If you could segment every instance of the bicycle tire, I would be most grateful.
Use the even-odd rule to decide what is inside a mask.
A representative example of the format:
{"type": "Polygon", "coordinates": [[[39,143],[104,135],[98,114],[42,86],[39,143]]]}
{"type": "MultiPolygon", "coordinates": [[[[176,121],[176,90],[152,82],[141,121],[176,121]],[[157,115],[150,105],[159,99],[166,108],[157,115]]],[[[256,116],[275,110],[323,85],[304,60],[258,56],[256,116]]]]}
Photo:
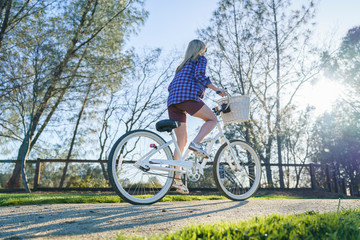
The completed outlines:
{"type": "MultiPolygon", "coordinates": [[[[171,187],[173,181],[174,173],[169,171],[169,172],[141,169],[135,165],[138,158],[155,148],[154,146],[161,146],[166,143],[162,137],[155,133],[147,130],[135,130],[127,133],[120,137],[113,146],[109,155],[108,166],[109,179],[112,187],[119,196],[126,201],[132,204],[141,205],[149,205],[161,200],[167,193],[171,187]]],[[[172,160],[173,156],[169,145],[156,153],[157,159],[172,160]]]]}
{"type": "MultiPolygon", "coordinates": [[[[228,161],[226,159],[226,153],[229,159],[233,159],[229,147],[227,143],[223,144],[218,150],[215,156],[213,170],[214,179],[217,187],[222,194],[228,198],[237,201],[245,200],[253,195],[259,187],[261,178],[261,163],[254,149],[247,143],[241,140],[231,140],[230,143],[236,155],[237,161],[239,161],[241,168],[234,171],[230,168],[228,161]]],[[[233,160],[230,161],[235,167],[233,160]]]]}

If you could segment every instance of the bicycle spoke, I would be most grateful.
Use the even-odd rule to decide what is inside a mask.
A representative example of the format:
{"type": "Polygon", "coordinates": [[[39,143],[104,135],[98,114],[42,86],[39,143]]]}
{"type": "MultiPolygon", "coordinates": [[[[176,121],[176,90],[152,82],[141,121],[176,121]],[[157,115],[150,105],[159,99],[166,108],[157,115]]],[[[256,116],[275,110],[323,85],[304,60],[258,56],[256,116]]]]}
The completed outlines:
{"type": "MultiPolygon", "coordinates": [[[[161,146],[165,144],[165,141],[159,136],[152,132],[144,130],[136,130],[126,134],[119,139],[111,151],[109,158],[109,176],[112,184],[116,192],[124,199],[129,202],[137,204],[150,204],[159,200],[165,195],[170,188],[172,183],[173,173],[169,170],[168,172],[140,167],[141,165],[140,159],[150,158],[149,160],[153,159],[166,160],[172,160],[172,154],[169,147],[162,148],[161,150],[157,150],[152,146],[161,146]]],[[[169,164],[162,164],[161,166],[165,168],[170,168],[169,164]]]]}
{"type": "Polygon", "coordinates": [[[220,191],[224,193],[224,195],[233,200],[242,200],[251,196],[256,190],[260,181],[261,167],[257,156],[253,151],[249,151],[250,147],[245,143],[241,141],[236,140],[231,142],[231,147],[225,144],[221,147],[216,155],[214,171],[215,181],[220,191]],[[230,147],[232,148],[235,155],[235,160],[231,151],[230,147]],[[235,161],[239,163],[237,165],[235,161]],[[240,165],[240,168],[236,167],[240,165]]]}

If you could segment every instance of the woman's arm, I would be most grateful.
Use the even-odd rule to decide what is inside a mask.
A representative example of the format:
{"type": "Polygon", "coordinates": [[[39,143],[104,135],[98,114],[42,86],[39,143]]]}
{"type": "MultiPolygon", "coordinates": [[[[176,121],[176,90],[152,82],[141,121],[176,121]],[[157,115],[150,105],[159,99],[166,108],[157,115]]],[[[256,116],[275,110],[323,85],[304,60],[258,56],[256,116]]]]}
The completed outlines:
{"type": "Polygon", "coordinates": [[[225,97],[226,93],[224,89],[221,89],[214,86],[211,82],[208,76],[207,78],[205,75],[207,60],[206,58],[202,56],[202,57],[199,58],[199,61],[196,67],[195,72],[195,78],[199,81],[205,86],[215,91],[215,92],[219,91],[222,93],[218,94],[223,97],[224,95],[225,97]]]}
{"type": "Polygon", "coordinates": [[[211,83],[206,86],[216,92],[220,91],[218,92],[220,92],[219,95],[223,97],[227,94],[226,93],[224,89],[222,89],[218,88],[211,83]]]}
{"type": "Polygon", "coordinates": [[[198,61],[199,61],[196,66],[195,71],[195,79],[200,82],[203,86],[207,86],[207,85],[211,84],[210,78],[205,76],[207,60],[205,57],[201,56],[198,61]]]}

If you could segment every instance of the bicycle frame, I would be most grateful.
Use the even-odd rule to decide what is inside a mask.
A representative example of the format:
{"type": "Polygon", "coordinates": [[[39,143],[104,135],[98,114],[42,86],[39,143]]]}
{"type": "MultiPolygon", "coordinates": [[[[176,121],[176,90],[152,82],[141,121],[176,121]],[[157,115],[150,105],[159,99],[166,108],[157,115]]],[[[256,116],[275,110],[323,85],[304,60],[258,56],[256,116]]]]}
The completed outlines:
{"type": "MultiPolygon", "coordinates": [[[[232,140],[227,139],[223,130],[223,124],[219,119],[216,124],[217,131],[213,132],[212,137],[202,140],[207,144],[204,153],[214,155],[212,160],[198,156],[196,152],[192,153],[188,147],[181,153],[177,141],[182,139],[177,139],[174,130],[169,132],[171,139],[165,140],[158,134],[152,131],[141,129],[130,131],[119,138],[112,148],[109,156],[108,167],[110,182],[117,194],[126,201],[133,204],[152,204],[162,199],[172,187],[177,189],[180,182],[174,180],[181,179],[187,188],[189,182],[198,182],[204,174],[204,170],[212,170],[215,185],[223,195],[230,199],[237,201],[244,200],[252,196],[258,188],[261,180],[261,165],[260,160],[255,151],[249,144],[242,140],[236,139],[232,140]],[[173,152],[177,157],[178,161],[173,158],[173,152]]],[[[222,99],[216,107],[212,109],[216,116],[230,111],[230,98],[228,93],[228,100],[226,104],[222,99]]],[[[164,120],[156,124],[156,128],[162,132],[179,125],[170,120],[164,120]]],[[[187,193],[184,188],[177,190],[183,193],[187,193]]]]}
{"type": "MultiPolygon", "coordinates": [[[[190,169],[194,166],[199,169],[200,174],[203,175],[203,170],[209,160],[208,159],[204,159],[201,164],[196,163],[185,160],[189,157],[188,156],[190,151],[188,148],[182,156],[173,130],[170,134],[172,139],[164,144],[158,147],[156,147],[147,153],[135,163],[137,167],[150,170],[151,169],[165,171],[171,171],[183,173],[186,173],[186,170],[190,169]],[[176,160],[150,159],[154,154],[159,151],[166,147],[170,146],[171,144],[175,144],[175,150],[178,154],[178,156],[181,156],[180,160],[176,160]],[[171,166],[171,168],[167,167],[162,167],[161,164],[165,164],[171,166]],[[185,169],[183,170],[175,167],[177,167],[185,169]],[[160,164],[159,166],[152,163],[160,164]]],[[[230,142],[225,136],[219,122],[218,121],[216,126],[218,130],[218,132],[214,138],[206,139],[205,138],[204,142],[210,142],[207,148],[207,154],[211,154],[210,153],[216,140],[221,139],[221,144],[226,142],[230,148],[231,155],[235,159],[235,155],[234,151],[231,147],[230,142]]],[[[231,162],[229,157],[226,152],[225,155],[226,159],[229,165],[232,170],[240,169],[240,165],[238,161],[234,161],[235,163],[235,167],[231,162]]]]}

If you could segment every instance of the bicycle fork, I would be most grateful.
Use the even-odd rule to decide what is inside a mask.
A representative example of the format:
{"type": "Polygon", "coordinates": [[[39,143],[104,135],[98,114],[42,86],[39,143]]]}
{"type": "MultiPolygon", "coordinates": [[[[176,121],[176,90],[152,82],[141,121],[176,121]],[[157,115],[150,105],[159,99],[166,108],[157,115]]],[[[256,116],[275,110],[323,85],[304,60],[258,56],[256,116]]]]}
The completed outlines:
{"type": "Polygon", "coordinates": [[[222,145],[224,141],[226,142],[230,150],[230,154],[231,156],[234,160],[235,166],[232,163],[226,151],[224,153],[226,160],[228,163],[232,171],[240,170],[241,167],[238,161],[236,161],[236,155],[234,150],[231,145],[231,143],[225,136],[219,123],[218,122],[217,127],[219,132],[219,136],[220,134],[222,138],[222,143],[221,141],[222,145]]]}

